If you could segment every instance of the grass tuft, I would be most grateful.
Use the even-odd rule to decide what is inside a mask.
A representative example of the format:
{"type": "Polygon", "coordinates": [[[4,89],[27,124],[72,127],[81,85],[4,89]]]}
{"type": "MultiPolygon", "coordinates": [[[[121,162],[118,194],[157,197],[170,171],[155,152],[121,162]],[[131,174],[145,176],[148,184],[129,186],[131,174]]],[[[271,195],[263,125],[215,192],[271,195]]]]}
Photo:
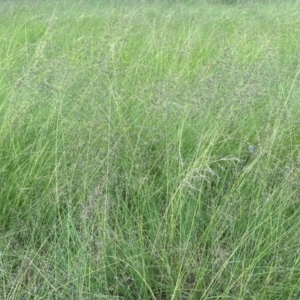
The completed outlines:
{"type": "Polygon", "coordinates": [[[299,197],[299,83],[299,3],[295,1],[202,1],[103,1],[102,5],[89,1],[65,1],[50,3],[38,1],[3,1],[0,5],[0,137],[0,299],[279,299],[300,299],[299,226],[300,222],[299,197]]]}

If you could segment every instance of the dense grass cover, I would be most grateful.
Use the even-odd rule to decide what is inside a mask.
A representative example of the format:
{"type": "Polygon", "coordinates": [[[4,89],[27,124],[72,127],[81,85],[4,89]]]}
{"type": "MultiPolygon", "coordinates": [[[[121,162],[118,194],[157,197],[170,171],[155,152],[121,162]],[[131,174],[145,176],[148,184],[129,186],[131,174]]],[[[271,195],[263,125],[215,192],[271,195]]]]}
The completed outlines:
{"type": "Polygon", "coordinates": [[[0,8],[0,247],[0,299],[290,299],[300,299],[300,186],[300,79],[300,5],[299,1],[110,1],[67,1],[1,1],[0,8]]]}

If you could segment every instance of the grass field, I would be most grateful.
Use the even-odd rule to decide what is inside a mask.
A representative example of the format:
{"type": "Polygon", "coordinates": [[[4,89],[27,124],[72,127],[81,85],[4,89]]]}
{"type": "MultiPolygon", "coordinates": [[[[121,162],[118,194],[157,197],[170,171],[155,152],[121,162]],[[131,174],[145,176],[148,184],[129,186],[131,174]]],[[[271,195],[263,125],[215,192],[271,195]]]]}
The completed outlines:
{"type": "Polygon", "coordinates": [[[295,1],[133,1],[16,1],[0,2],[0,299],[125,299],[175,299],[271,299],[300,299],[300,63],[300,1],[295,1]]]}

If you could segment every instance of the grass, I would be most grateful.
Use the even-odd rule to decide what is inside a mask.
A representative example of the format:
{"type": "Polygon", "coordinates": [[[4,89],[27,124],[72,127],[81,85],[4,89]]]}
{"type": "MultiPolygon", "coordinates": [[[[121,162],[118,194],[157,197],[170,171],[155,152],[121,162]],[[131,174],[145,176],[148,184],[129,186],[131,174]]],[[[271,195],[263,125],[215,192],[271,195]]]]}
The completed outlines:
{"type": "Polygon", "coordinates": [[[230,1],[172,2],[104,1],[65,1],[56,2],[30,1],[3,1],[0,5],[0,141],[0,299],[278,299],[300,299],[299,227],[300,223],[299,197],[300,153],[299,122],[300,118],[299,57],[299,1],[230,1]],[[257,148],[255,153],[249,153],[249,145],[257,148]]]}

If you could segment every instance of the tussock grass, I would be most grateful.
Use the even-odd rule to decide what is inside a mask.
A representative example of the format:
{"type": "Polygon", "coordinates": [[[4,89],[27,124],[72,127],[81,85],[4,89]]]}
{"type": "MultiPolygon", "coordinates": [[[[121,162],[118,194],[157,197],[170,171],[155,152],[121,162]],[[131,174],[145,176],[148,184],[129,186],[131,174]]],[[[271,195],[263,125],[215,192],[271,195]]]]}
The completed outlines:
{"type": "Polygon", "coordinates": [[[299,119],[299,5],[298,1],[274,2],[219,1],[198,3],[179,1],[175,3],[106,1],[100,4],[86,1],[50,3],[40,1],[4,2],[0,3],[0,116],[1,120],[0,175],[0,297],[6,299],[298,299],[300,295],[299,254],[299,119]]]}

